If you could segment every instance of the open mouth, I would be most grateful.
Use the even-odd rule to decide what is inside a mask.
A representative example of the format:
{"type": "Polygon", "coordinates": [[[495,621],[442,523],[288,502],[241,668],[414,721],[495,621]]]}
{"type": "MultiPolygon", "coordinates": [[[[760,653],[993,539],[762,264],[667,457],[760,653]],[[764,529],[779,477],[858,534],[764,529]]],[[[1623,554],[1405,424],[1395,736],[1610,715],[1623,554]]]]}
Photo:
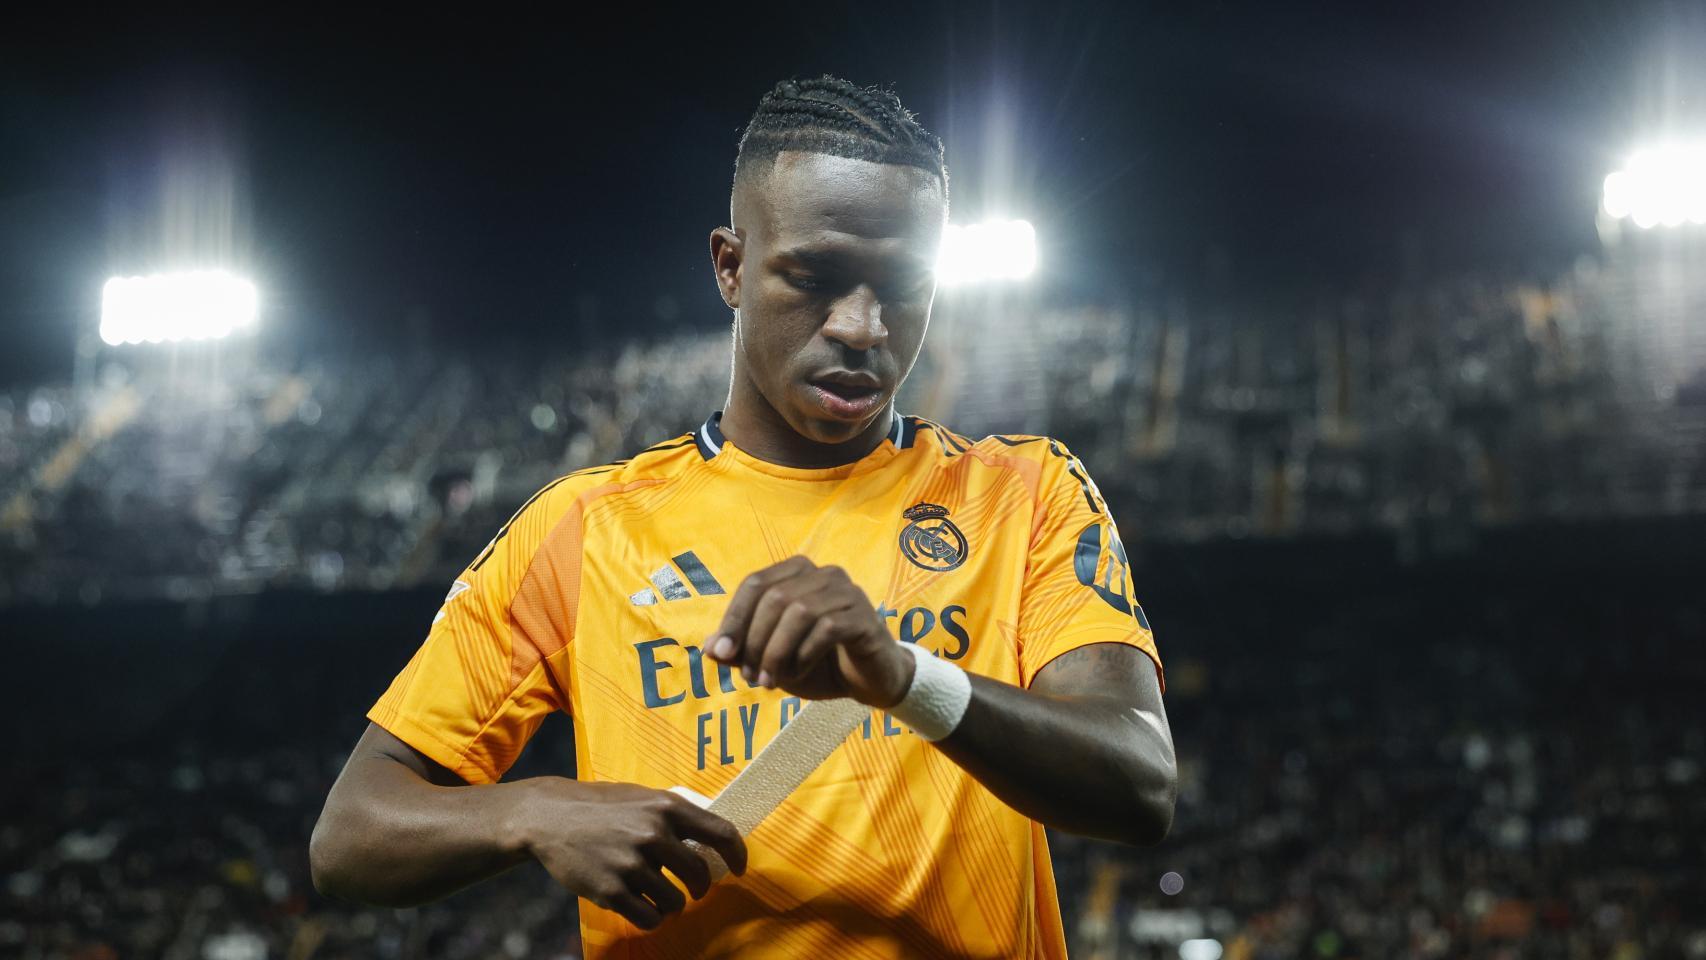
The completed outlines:
{"type": "Polygon", "coordinates": [[[862,383],[851,383],[840,380],[818,379],[809,382],[808,386],[819,406],[832,416],[842,419],[854,419],[866,416],[876,409],[882,397],[882,392],[879,387],[862,383]]]}
{"type": "Polygon", "coordinates": [[[879,393],[879,388],[873,386],[857,385],[825,380],[811,381],[813,386],[846,401],[851,402],[879,393]]]}

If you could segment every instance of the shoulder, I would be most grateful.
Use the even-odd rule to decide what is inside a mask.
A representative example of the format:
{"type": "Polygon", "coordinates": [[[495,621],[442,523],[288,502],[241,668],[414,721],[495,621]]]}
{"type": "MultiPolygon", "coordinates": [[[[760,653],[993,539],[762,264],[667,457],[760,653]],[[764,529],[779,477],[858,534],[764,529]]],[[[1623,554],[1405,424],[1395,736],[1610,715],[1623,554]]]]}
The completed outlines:
{"type": "Polygon", "coordinates": [[[908,417],[909,425],[916,433],[916,443],[934,445],[933,455],[947,459],[964,457],[993,468],[1009,471],[1014,479],[1024,484],[1033,500],[1046,500],[1058,491],[1085,492],[1094,508],[1099,505],[1100,496],[1082,463],[1060,439],[1044,435],[1016,434],[992,434],[974,440],[933,421],[920,417],[908,417]]]}
{"type": "Polygon", "coordinates": [[[558,478],[540,491],[550,510],[569,502],[667,483],[703,462],[704,458],[697,443],[697,431],[691,431],[654,444],[624,458],[602,464],[586,467],[558,478]]]}
{"type": "Polygon", "coordinates": [[[626,458],[577,470],[559,477],[544,485],[522,504],[469,566],[474,571],[492,562],[525,567],[544,546],[559,542],[563,545],[578,546],[587,511],[607,499],[623,497],[658,488],[703,462],[693,433],[686,433],[646,448],[626,458]]]}

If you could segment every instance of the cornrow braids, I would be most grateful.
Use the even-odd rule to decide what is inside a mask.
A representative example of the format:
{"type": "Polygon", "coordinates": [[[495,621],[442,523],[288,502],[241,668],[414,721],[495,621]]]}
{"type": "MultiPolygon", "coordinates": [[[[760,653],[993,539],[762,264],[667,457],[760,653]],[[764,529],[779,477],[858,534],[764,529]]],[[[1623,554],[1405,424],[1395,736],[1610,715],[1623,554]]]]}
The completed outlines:
{"type": "Polygon", "coordinates": [[[790,150],[826,154],[880,163],[912,165],[938,175],[946,190],[947,176],[942,141],[924,128],[893,92],[877,87],[860,87],[844,79],[827,75],[817,78],[782,81],[764,95],[740,139],[736,163],[736,180],[768,169],[779,153],[790,150]]]}

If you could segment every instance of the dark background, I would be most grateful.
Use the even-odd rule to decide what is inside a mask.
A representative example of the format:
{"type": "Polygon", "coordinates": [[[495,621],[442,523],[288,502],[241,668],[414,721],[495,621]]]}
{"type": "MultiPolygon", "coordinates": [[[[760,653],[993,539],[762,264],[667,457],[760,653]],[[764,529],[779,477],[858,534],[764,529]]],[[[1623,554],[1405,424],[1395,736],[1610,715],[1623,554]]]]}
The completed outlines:
{"type": "MultiPolygon", "coordinates": [[[[1187,939],[1219,938],[1229,960],[1706,958],[1706,734],[1697,705],[1706,677],[1706,234],[1696,227],[1605,233],[1595,217],[1603,177],[1633,148],[1669,133],[1706,133],[1706,3],[1034,3],[569,7],[535,20],[500,10],[14,13],[0,37],[0,693],[12,739],[0,760],[0,955],[46,960],[566,959],[580,955],[573,899],[532,864],[421,910],[362,909],[317,895],[308,877],[307,836],[369,706],[417,645],[450,581],[528,494],[560,473],[616,459],[690,429],[725,395],[728,315],[710,284],[705,236],[723,221],[739,129],[777,79],[828,72],[892,87],[948,145],[954,223],[1023,216],[1036,224],[1042,266],[1028,284],[942,294],[929,347],[901,405],[967,432],[1047,432],[1076,451],[1115,513],[1165,662],[1183,785],[1173,834],[1154,850],[1051,837],[1069,945],[1089,960],[1173,960],[1187,939]],[[258,337],[104,349],[95,336],[104,279],[217,264],[254,278],[263,303],[258,337]]],[[[515,775],[573,771],[568,718],[552,717],[515,775]]]]}
{"type": "Polygon", "coordinates": [[[466,338],[549,335],[619,315],[642,331],[721,322],[705,263],[708,230],[723,221],[737,135],[758,96],[779,78],[834,72],[864,83],[889,83],[948,145],[955,221],[1025,215],[1039,226],[1046,276],[1060,293],[1101,299],[1154,285],[1293,289],[1420,268],[1549,263],[1591,249],[1600,179],[1643,132],[1703,106],[1686,95],[1701,68],[1706,13],[1691,3],[1228,4],[838,4],[651,7],[534,21],[507,14],[472,23],[458,16],[122,14],[16,25],[0,59],[0,318],[9,338],[0,378],[66,368],[74,332],[93,323],[101,280],[197,254],[246,268],[262,287],[269,323],[305,335],[466,338]],[[232,183],[221,239],[163,240],[161,198],[174,175],[232,183]]]}

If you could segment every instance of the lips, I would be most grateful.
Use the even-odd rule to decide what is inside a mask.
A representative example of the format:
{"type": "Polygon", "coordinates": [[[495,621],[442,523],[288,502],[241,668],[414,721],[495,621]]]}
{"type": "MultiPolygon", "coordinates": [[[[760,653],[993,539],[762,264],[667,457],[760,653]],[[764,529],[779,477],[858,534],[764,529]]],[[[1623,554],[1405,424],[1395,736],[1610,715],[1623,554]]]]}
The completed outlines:
{"type": "Polygon", "coordinates": [[[827,388],[844,389],[848,392],[863,392],[881,389],[881,382],[873,373],[860,371],[831,370],[820,373],[811,378],[810,382],[827,388]]]}
{"type": "Polygon", "coordinates": [[[867,416],[877,408],[883,397],[881,381],[871,373],[847,371],[828,371],[810,378],[808,389],[821,408],[838,419],[857,419],[867,416]]]}

